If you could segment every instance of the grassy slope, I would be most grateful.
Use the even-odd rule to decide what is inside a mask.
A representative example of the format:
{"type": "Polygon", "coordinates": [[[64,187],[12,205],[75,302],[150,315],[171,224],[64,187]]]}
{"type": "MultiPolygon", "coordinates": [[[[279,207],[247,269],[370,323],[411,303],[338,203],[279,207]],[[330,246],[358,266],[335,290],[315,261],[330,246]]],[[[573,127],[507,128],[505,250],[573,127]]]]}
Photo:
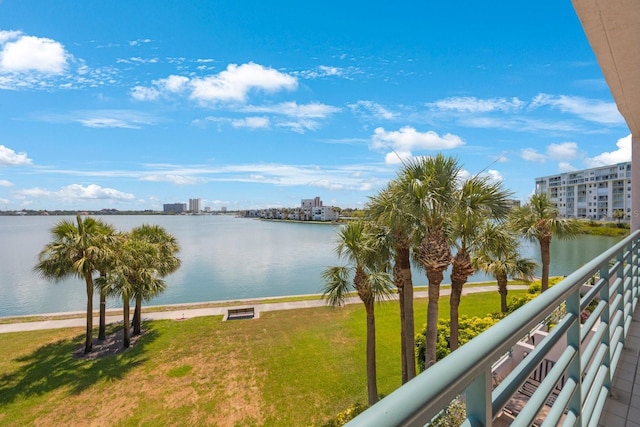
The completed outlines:
{"type": "MultiPolygon", "coordinates": [[[[270,426],[319,424],[355,402],[366,403],[365,351],[365,316],[360,304],[339,308],[322,308],[263,313],[259,320],[222,322],[220,317],[206,317],[177,321],[157,321],[147,324],[148,331],[133,348],[121,354],[92,361],[71,358],[72,351],[83,343],[82,329],[71,329],[16,333],[0,335],[0,426],[97,424],[102,425],[167,425],[270,426]]],[[[377,305],[378,381],[380,394],[388,394],[400,385],[399,346],[399,316],[396,301],[377,305]]],[[[499,310],[499,295],[493,292],[486,294],[472,294],[464,297],[460,310],[469,317],[499,310]]],[[[416,332],[422,329],[426,318],[426,300],[416,300],[416,332]]],[[[443,298],[440,305],[441,317],[448,317],[448,298],[443,298]]],[[[512,296],[523,291],[511,291],[512,296]]]]}

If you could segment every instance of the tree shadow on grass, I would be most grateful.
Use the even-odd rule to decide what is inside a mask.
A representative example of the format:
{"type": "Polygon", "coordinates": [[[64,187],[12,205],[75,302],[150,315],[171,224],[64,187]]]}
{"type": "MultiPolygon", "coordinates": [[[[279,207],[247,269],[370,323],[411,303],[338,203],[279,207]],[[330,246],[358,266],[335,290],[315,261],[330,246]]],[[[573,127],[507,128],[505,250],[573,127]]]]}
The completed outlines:
{"type": "MultiPolygon", "coordinates": [[[[109,381],[121,379],[125,374],[146,361],[145,350],[146,345],[158,338],[158,332],[154,330],[148,330],[139,338],[134,346],[117,354],[94,359],[74,357],[74,353],[84,341],[84,334],[68,339],[45,345],[37,349],[32,353],[15,360],[20,363],[20,367],[13,371],[0,376],[0,407],[13,401],[41,395],[63,388],[69,388],[69,393],[78,394],[100,381],[109,381]]],[[[115,329],[110,331],[115,334],[115,329]]]]}

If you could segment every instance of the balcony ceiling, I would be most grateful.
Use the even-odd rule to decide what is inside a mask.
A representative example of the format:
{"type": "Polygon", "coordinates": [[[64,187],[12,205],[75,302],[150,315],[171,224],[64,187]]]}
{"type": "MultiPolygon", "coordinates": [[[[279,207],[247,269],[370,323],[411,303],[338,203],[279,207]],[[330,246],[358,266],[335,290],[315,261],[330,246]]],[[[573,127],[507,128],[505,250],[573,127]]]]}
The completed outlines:
{"type": "Polygon", "coordinates": [[[623,116],[634,137],[640,136],[640,0],[571,0],[577,14],[620,112],[623,116]]]}

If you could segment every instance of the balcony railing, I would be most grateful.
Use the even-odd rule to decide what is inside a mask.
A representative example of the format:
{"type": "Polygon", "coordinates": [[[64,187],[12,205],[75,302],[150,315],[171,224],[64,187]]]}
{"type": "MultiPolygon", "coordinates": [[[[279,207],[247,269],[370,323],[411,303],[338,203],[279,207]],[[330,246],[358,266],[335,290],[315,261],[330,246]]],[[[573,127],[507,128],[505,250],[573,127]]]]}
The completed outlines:
{"type": "Polygon", "coordinates": [[[530,426],[539,422],[544,426],[570,425],[597,426],[605,404],[639,296],[640,229],[629,236],[557,284],[386,397],[351,421],[347,426],[423,426],[429,424],[442,413],[455,398],[461,397],[466,405],[466,426],[491,426],[532,376],[537,376],[540,381],[510,422],[514,426],[530,426]],[[497,362],[509,356],[514,347],[558,308],[562,308],[562,317],[545,337],[496,387],[493,383],[493,369],[497,362]],[[542,363],[552,358],[551,351],[561,349],[553,358],[555,363],[540,377],[542,363]],[[584,311],[589,306],[593,309],[587,318],[584,311]]]}

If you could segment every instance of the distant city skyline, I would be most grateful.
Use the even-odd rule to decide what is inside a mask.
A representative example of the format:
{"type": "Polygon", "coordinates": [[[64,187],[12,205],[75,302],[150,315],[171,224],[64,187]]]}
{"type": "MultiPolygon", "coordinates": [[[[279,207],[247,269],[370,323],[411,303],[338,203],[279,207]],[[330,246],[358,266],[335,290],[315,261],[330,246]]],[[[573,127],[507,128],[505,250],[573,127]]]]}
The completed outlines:
{"type": "Polygon", "coordinates": [[[618,111],[571,3],[543,0],[528,4],[499,0],[494,2],[376,3],[359,1],[310,3],[276,0],[271,2],[195,1],[189,3],[61,1],[51,2],[0,1],[0,210],[163,210],[163,204],[183,200],[183,194],[198,194],[202,208],[238,210],[293,206],[313,193],[330,205],[359,209],[400,170],[403,161],[440,152],[458,159],[466,175],[482,173],[502,182],[523,202],[535,191],[535,177],[631,161],[630,131],[618,111]]]}

